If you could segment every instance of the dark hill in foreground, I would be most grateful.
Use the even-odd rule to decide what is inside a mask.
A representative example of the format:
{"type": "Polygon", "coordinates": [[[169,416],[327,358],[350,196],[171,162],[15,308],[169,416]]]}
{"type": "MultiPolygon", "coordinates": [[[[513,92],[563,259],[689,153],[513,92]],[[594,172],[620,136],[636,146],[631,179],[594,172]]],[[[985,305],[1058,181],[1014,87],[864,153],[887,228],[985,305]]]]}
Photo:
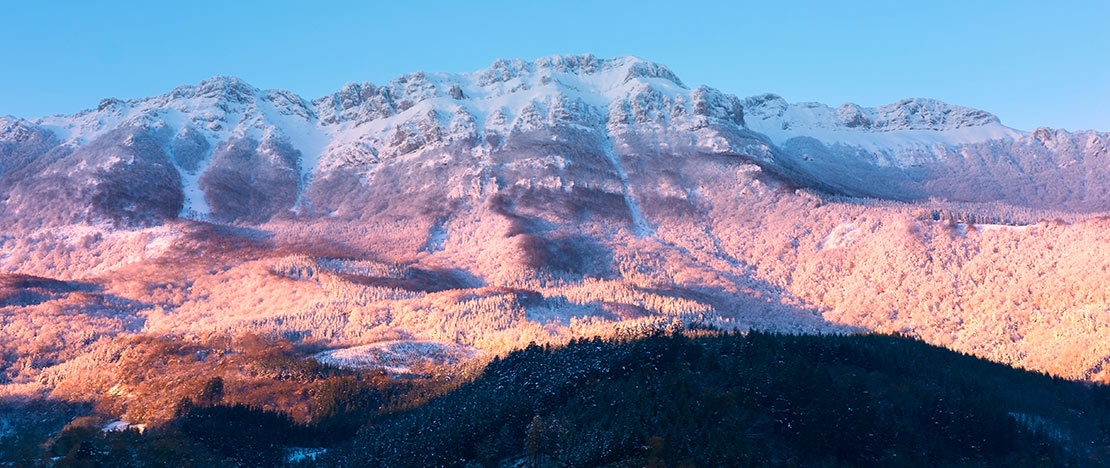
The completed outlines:
{"type": "Polygon", "coordinates": [[[889,466],[995,465],[1110,465],[1110,390],[1024,372],[895,336],[788,336],[751,333],[696,338],[659,336],[627,342],[578,341],[558,350],[530,347],[491,364],[479,380],[415,410],[383,417],[366,426],[352,446],[329,452],[327,461],[343,465],[422,466],[463,466],[473,459],[487,467],[518,458],[540,466],[606,466],[882,465],[889,466]]]}
{"type": "Polygon", "coordinates": [[[297,425],[284,415],[238,406],[199,406],[185,410],[179,418],[146,434],[64,430],[52,448],[62,461],[156,465],[176,460],[245,466],[279,463],[294,446],[330,445],[313,463],[325,466],[615,466],[1110,466],[1110,388],[1062,380],[1010,368],[900,337],[877,335],[839,336],[790,336],[759,333],[719,335],[713,332],[700,337],[654,336],[627,341],[579,340],[558,348],[529,347],[492,362],[477,379],[426,403],[414,393],[388,404],[353,386],[340,410],[347,422],[361,414],[363,428],[354,435],[334,424],[297,425]]]}

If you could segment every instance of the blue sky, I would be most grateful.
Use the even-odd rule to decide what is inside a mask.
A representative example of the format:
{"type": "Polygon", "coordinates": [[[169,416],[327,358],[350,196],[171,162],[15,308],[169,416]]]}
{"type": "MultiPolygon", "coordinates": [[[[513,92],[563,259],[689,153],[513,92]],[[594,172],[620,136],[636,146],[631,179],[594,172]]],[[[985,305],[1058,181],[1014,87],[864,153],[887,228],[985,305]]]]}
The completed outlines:
{"type": "Polygon", "coordinates": [[[818,101],[835,106],[848,101],[871,107],[910,97],[931,97],[996,113],[1009,126],[1025,130],[1039,126],[1110,131],[1110,1],[816,1],[778,2],[638,1],[334,2],[240,2],[199,0],[189,2],[45,1],[10,3],[0,7],[0,64],[0,114],[30,117],[94,108],[102,97],[132,98],[154,95],[216,75],[235,75],[261,88],[286,88],[310,99],[327,94],[352,81],[382,82],[411,71],[469,72],[486,67],[497,58],[531,59],[554,54],[634,55],[666,64],[689,85],[706,84],[741,97],[771,91],[791,101],[818,101]]]}

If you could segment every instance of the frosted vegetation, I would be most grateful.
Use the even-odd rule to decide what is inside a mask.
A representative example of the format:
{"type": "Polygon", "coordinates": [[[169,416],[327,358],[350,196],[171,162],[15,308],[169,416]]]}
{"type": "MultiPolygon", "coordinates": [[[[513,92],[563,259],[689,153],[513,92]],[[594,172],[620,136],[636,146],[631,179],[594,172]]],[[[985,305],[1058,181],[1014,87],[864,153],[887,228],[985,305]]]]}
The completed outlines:
{"type": "Polygon", "coordinates": [[[1106,134],[1039,130],[1028,134],[1005,128],[990,114],[928,100],[910,100],[874,109],[788,104],[773,95],[742,100],[705,87],[689,89],[665,67],[629,58],[607,61],[587,56],[499,63],[468,75],[412,74],[381,86],[357,83],[311,103],[283,91],[259,91],[235,79],[219,78],[146,100],[106,101],[95,111],[28,121],[0,118],[0,217],[0,316],[0,394],[98,402],[106,411],[134,423],[168,420],[181,396],[197,395],[214,376],[225,382],[228,403],[259,404],[309,420],[312,392],[296,393],[274,383],[316,357],[350,356],[347,362],[436,377],[531,344],[557,344],[584,337],[636,336],[657,329],[706,326],[794,333],[891,332],[1012,365],[1079,380],[1110,381],[1110,221],[1101,214],[1109,198],[1106,134]],[[404,342],[415,357],[399,361],[377,350],[404,342]]]}
{"type": "Polygon", "coordinates": [[[8,251],[30,250],[26,257],[6,259],[5,268],[37,275],[69,271],[60,282],[7,276],[3,312],[4,387],[9,395],[42,392],[77,400],[100,394],[121,400],[132,420],[155,418],[143,401],[174,401],[178,390],[158,383],[209,375],[237,373],[222,356],[243,354],[242,336],[260,335],[324,351],[400,340],[450,343],[492,356],[535,343],[561,343],[576,337],[609,336],[689,324],[808,333],[865,330],[904,333],[935,344],[998,361],[1076,379],[1105,380],[1110,330],[1106,310],[1110,300],[1105,289],[1109,259],[1106,219],[1034,220],[1030,211],[978,206],[976,213],[961,205],[911,205],[830,201],[742,177],[721,206],[711,202],[698,220],[647,215],[658,229],[651,238],[638,238],[628,230],[606,248],[606,263],[589,272],[549,271],[531,264],[529,247],[514,236],[472,241],[456,226],[483,227],[460,219],[441,252],[421,252],[419,233],[370,229],[347,233],[326,224],[312,226],[349,240],[351,245],[324,253],[298,245],[299,236],[316,236],[302,224],[275,223],[245,232],[182,223],[166,229],[134,232],[111,243],[112,233],[37,238],[33,245],[10,239],[8,251]],[[182,354],[183,361],[159,355],[161,336],[195,349],[182,354]],[[379,256],[353,253],[380,245],[405,246],[409,252],[391,246],[388,261],[351,259],[379,256]],[[135,366],[133,353],[150,353],[157,367],[135,366]],[[85,277],[75,272],[102,264],[120,266],[85,277]],[[973,224],[974,217],[1010,219],[1012,224],[973,224]],[[741,193],[763,189],[759,196],[741,193]]]}

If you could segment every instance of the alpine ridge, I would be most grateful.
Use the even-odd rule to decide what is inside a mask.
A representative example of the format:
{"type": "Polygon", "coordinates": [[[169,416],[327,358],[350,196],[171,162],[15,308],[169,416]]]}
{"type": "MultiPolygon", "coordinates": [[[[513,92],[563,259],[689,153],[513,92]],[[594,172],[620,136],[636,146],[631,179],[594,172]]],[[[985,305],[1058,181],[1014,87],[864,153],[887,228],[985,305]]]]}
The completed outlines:
{"type": "MultiPolygon", "coordinates": [[[[1005,127],[990,113],[927,99],[908,99],[872,109],[848,103],[835,108],[815,103],[790,104],[777,95],[765,94],[741,99],[704,86],[690,89],[665,66],[631,57],[605,60],[588,55],[546,57],[535,61],[498,60],[488,69],[466,74],[409,73],[384,84],[350,83],[334,94],[309,101],[284,90],[260,90],[234,77],[217,77],[155,97],[129,100],[105,99],[95,108],[72,115],[23,120],[6,117],[1,122],[9,198],[4,208],[30,208],[41,195],[51,161],[69,168],[66,175],[89,189],[53,209],[49,219],[64,221],[106,219],[132,224],[148,224],[179,215],[199,219],[258,222],[286,213],[325,214],[364,212],[350,193],[336,194],[332,187],[379,173],[400,157],[422,154],[470,158],[480,168],[493,154],[516,147],[536,131],[550,132],[553,142],[561,134],[591,152],[632,155],[636,146],[664,148],[672,154],[701,153],[742,157],[797,184],[833,193],[902,200],[933,198],[967,201],[1000,201],[1020,205],[1091,211],[1109,201],[1093,193],[1051,193],[1060,174],[1099,171],[1083,178],[1085,184],[1103,181],[1098,167],[1086,167],[1084,156],[1106,155],[1106,134],[1056,132],[1066,141],[1049,149],[1042,138],[1005,127]],[[135,197],[104,178],[125,171],[150,175],[156,182],[150,187],[127,187],[150,195],[151,202],[108,206],[97,200],[135,197]],[[136,136],[148,146],[141,157],[122,166],[113,157],[88,156],[100,147],[127,147],[136,136]],[[1007,146],[1005,153],[1022,155],[995,167],[999,146],[1007,146]],[[1027,196],[1028,190],[1006,189],[1033,185],[1032,191],[1049,193],[1049,198],[1027,196]],[[36,160],[34,175],[19,172],[31,158],[36,160]],[[985,184],[1003,187],[995,192],[976,190],[985,184]]],[[[628,196],[629,187],[612,190],[628,196]]]]}

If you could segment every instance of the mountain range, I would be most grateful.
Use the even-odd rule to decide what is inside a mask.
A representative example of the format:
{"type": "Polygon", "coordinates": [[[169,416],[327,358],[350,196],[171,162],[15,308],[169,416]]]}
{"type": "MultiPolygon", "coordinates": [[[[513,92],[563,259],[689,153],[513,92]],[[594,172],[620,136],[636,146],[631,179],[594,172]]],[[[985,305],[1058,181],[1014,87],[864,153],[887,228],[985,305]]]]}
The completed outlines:
{"type": "Polygon", "coordinates": [[[244,378],[212,360],[168,361],[160,375],[134,379],[137,340],[193,340],[198,356],[223,356],[248,336],[280,337],[311,352],[379,348],[380,343],[416,343],[443,356],[488,356],[527,346],[670,327],[753,329],[795,333],[892,332],[1008,364],[1082,380],[1110,379],[1110,222],[1102,215],[1110,205],[1110,133],[1010,129],[988,112],[918,97],[876,107],[789,102],[771,93],[740,98],[707,86],[689,87],[664,65],[630,57],[607,59],[584,55],[496,61],[488,69],[462,74],[412,72],[384,84],[354,83],[312,101],[285,90],[260,90],[234,77],[216,77],[151,98],[102,100],[96,108],[65,116],[0,119],[0,302],[3,394],[36,393],[73,400],[108,394],[114,411],[136,421],[166,419],[180,387],[157,383],[219,373],[229,385],[244,378]]]}
{"type": "Polygon", "coordinates": [[[791,103],[771,94],[739,98],[705,86],[689,88],[665,66],[627,56],[609,60],[588,56],[554,56],[532,62],[499,60],[486,70],[465,74],[411,73],[381,85],[352,82],[333,94],[310,101],[284,90],[260,90],[234,77],[217,77],[155,97],[129,100],[105,99],[95,108],[70,116],[0,120],[0,186],[5,194],[4,216],[23,221],[22,212],[35,212],[37,218],[63,223],[109,220],[127,225],[149,225],[180,216],[194,219],[256,223],[285,215],[364,217],[377,215],[384,208],[365,201],[399,193],[432,200],[447,212],[453,203],[475,197],[466,188],[490,194],[489,186],[554,183],[556,191],[591,190],[625,199],[623,210],[645,229],[637,198],[659,196],[627,179],[645,159],[667,167],[669,161],[697,155],[726,157],[750,164],[793,184],[832,194],[906,201],[934,199],[976,202],[1000,201],[1016,205],[1077,211],[1101,211],[1110,201],[1104,159],[1110,152],[1106,133],[1070,132],[1040,128],[1026,133],[1003,126],[991,113],[927,99],[909,99],[871,109],[848,103],[835,108],[816,103],[791,103]],[[519,162],[521,152],[555,154],[554,167],[508,168],[505,160],[519,162]],[[428,193],[432,180],[458,193],[428,193]],[[69,189],[57,192],[60,179],[69,189]]]}

